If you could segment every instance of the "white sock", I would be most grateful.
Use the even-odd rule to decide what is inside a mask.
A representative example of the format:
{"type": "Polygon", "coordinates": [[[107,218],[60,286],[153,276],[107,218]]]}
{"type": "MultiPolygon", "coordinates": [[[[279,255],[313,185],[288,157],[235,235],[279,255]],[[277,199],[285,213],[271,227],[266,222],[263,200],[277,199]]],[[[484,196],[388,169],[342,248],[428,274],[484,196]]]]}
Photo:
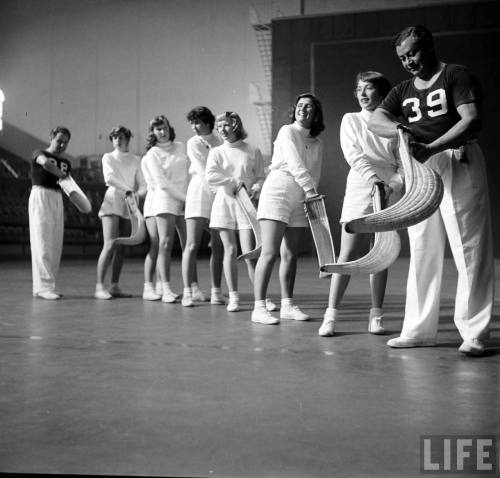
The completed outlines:
{"type": "Polygon", "coordinates": [[[96,283],[96,291],[100,291],[105,290],[104,284],[102,283],[96,283]]]}
{"type": "Polygon", "coordinates": [[[232,300],[239,300],[239,293],[236,291],[230,291],[229,294],[229,299],[232,300]]]}
{"type": "Polygon", "coordinates": [[[289,307],[293,306],[293,299],[291,298],[285,298],[281,299],[281,306],[284,307],[289,307]]]}
{"type": "Polygon", "coordinates": [[[370,318],[375,317],[381,317],[383,314],[383,309],[381,308],[371,308],[370,311],[370,318]]]}
{"type": "Polygon", "coordinates": [[[337,319],[339,315],[339,309],[333,308],[328,307],[325,312],[325,316],[330,318],[337,319]]]}
{"type": "Polygon", "coordinates": [[[211,290],[211,294],[214,295],[222,295],[221,288],[219,287],[212,287],[211,290]]]}
{"type": "Polygon", "coordinates": [[[254,304],[254,309],[265,309],[266,307],[266,301],[264,300],[256,300],[254,304]]]}
{"type": "Polygon", "coordinates": [[[191,285],[191,289],[194,291],[200,290],[199,287],[198,283],[196,282],[192,282],[191,285]]]}
{"type": "Polygon", "coordinates": [[[151,291],[155,290],[154,289],[153,283],[151,282],[145,282],[144,285],[144,290],[151,291]]]}
{"type": "Polygon", "coordinates": [[[183,297],[192,297],[192,291],[191,287],[185,287],[183,290],[183,297]]]}

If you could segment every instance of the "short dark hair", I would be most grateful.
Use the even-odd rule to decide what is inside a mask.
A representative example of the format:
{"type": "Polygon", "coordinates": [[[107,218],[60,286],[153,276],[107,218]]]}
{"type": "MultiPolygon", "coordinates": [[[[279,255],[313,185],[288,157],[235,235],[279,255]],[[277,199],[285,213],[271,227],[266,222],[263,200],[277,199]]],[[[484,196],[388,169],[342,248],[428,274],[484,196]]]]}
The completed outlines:
{"type": "Polygon", "coordinates": [[[166,116],[162,115],[158,115],[151,120],[149,124],[148,133],[146,139],[146,149],[148,150],[152,147],[156,145],[157,139],[153,132],[154,128],[164,124],[168,126],[169,130],[169,141],[174,141],[176,136],[174,128],[170,124],[166,116]]]}
{"type": "Polygon", "coordinates": [[[115,137],[116,137],[120,134],[122,134],[126,137],[127,141],[130,141],[130,138],[133,136],[130,130],[131,129],[129,129],[122,125],[118,125],[111,130],[108,136],[110,141],[115,137]]]}
{"type": "Polygon", "coordinates": [[[69,137],[67,138],[70,139],[71,137],[71,133],[69,129],[63,126],[55,126],[50,132],[50,136],[49,134],[50,139],[56,138],[57,134],[62,133],[69,137]]]}
{"type": "Polygon", "coordinates": [[[204,123],[209,125],[211,130],[213,130],[215,123],[215,117],[209,108],[203,106],[195,107],[188,112],[186,116],[188,121],[192,121],[199,120],[204,123]]]}
{"type": "Polygon", "coordinates": [[[365,72],[360,72],[356,75],[355,84],[354,94],[356,98],[357,86],[360,81],[371,83],[375,87],[382,98],[384,98],[388,94],[392,87],[390,81],[381,73],[374,71],[367,71],[365,72]]]}
{"type": "Polygon", "coordinates": [[[290,114],[291,123],[294,123],[295,119],[295,111],[298,103],[300,99],[307,98],[311,99],[315,107],[315,111],[313,120],[310,131],[310,136],[314,137],[318,136],[325,128],[321,103],[317,97],[311,93],[304,93],[297,96],[293,105],[291,115],[290,114]]]}
{"type": "Polygon", "coordinates": [[[421,25],[416,25],[407,27],[397,34],[393,41],[393,46],[395,50],[399,46],[400,46],[403,41],[410,37],[414,38],[417,42],[423,49],[430,50],[434,48],[434,45],[432,33],[425,27],[421,25]]]}
{"type": "Polygon", "coordinates": [[[240,116],[235,112],[227,111],[218,115],[216,118],[216,122],[222,121],[228,119],[232,121],[234,125],[234,131],[238,140],[244,139],[248,136],[247,133],[243,127],[243,124],[240,116]]]}

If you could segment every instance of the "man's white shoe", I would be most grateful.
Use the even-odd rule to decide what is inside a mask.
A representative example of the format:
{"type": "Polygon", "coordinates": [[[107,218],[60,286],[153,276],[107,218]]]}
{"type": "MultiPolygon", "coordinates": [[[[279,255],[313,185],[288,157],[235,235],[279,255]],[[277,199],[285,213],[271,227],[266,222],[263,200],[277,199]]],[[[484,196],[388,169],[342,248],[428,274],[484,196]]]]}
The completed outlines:
{"type": "Polygon", "coordinates": [[[384,326],[383,328],[382,323],[383,316],[373,316],[375,317],[370,317],[369,322],[368,331],[372,334],[379,335],[383,335],[385,332],[384,326]]]}
{"type": "Polygon", "coordinates": [[[475,339],[465,340],[464,341],[459,348],[459,352],[472,356],[480,356],[484,354],[485,347],[483,343],[480,339],[474,338],[475,339]]]}
{"type": "Polygon", "coordinates": [[[403,348],[424,347],[436,346],[436,339],[429,339],[407,338],[403,337],[399,336],[401,337],[396,337],[391,339],[387,341],[387,345],[393,348],[403,348]]]}
{"type": "Polygon", "coordinates": [[[335,319],[332,315],[325,313],[324,317],[323,322],[318,331],[318,335],[324,337],[329,337],[334,336],[335,332],[335,323],[336,323],[335,319]]]}
{"type": "Polygon", "coordinates": [[[294,305],[289,306],[282,306],[280,313],[280,319],[286,319],[300,321],[307,321],[310,317],[306,314],[301,311],[298,306],[294,305]]]}
{"type": "Polygon", "coordinates": [[[52,291],[43,291],[45,292],[40,292],[35,294],[35,297],[38,297],[47,300],[57,300],[61,299],[61,295],[58,294],[52,291]]]}
{"type": "Polygon", "coordinates": [[[272,315],[267,309],[263,308],[253,309],[251,316],[251,322],[258,323],[266,325],[275,325],[279,324],[280,320],[272,315]]]}
{"type": "Polygon", "coordinates": [[[113,297],[107,290],[103,289],[98,289],[100,290],[96,290],[94,294],[94,298],[104,300],[109,300],[113,298],[113,297]]]}

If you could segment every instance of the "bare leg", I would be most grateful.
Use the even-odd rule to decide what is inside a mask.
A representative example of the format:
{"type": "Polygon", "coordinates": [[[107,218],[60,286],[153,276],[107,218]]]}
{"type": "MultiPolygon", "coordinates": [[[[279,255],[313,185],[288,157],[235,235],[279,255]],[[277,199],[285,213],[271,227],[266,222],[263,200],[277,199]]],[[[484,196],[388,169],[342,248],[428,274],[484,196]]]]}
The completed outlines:
{"type": "Polygon", "coordinates": [[[103,238],[104,242],[103,247],[98,259],[97,268],[97,284],[103,284],[105,279],[106,272],[113,257],[114,250],[113,249],[113,239],[118,238],[119,228],[119,216],[115,215],[110,215],[101,217],[103,233],[103,238]]]}
{"type": "MultiPolygon", "coordinates": [[[[187,222],[184,216],[177,216],[176,221],[176,228],[179,240],[181,246],[181,250],[184,252],[187,241],[187,222]]],[[[196,259],[196,255],[192,267],[193,267],[192,278],[191,283],[198,282],[197,266],[196,259]]],[[[200,238],[201,241],[201,235],[200,238]]],[[[199,247],[199,242],[198,245],[199,247]]]]}
{"type": "Polygon", "coordinates": [[[156,268],[157,259],[158,255],[159,243],[158,231],[156,223],[156,219],[153,215],[153,217],[148,217],[145,219],[146,227],[148,232],[150,244],[149,250],[146,256],[144,266],[144,282],[152,284],[156,268]]]}
{"type": "Polygon", "coordinates": [[[224,250],[224,256],[223,265],[225,277],[229,292],[237,292],[238,288],[237,267],[236,261],[237,255],[237,244],[235,231],[228,229],[219,229],[220,238],[223,244],[224,250]]]}
{"type": "MultiPolygon", "coordinates": [[[[346,232],[343,226],[341,236],[341,249],[338,258],[338,262],[345,262],[357,259],[366,253],[368,247],[370,235],[366,234],[353,234],[346,232]]],[[[350,280],[350,275],[344,275],[336,273],[332,275],[329,296],[328,308],[338,309],[350,280]]]]}
{"type": "MultiPolygon", "coordinates": [[[[251,229],[243,229],[239,231],[239,236],[242,253],[246,253],[254,249],[255,245],[255,240],[253,232],[251,229]]],[[[255,268],[257,261],[256,259],[245,259],[249,277],[253,285],[254,281],[255,268]]]]}
{"type": "MultiPolygon", "coordinates": [[[[123,246],[119,245],[115,247],[112,262],[112,272],[111,283],[116,285],[119,281],[123,262],[124,253],[123,255],[123,246]]],[[[130,235],[130,220],[117,216],[119,220],[119,237],[125,237],[130,235]]]]}
{"type": "Polygon", "coordinates": [[[221,284],[223,268],[223,262],[224,250],[222,242],[220,238],[219,231],[214,229],[210,229],[211,241],[210,273],[211,275],[211,286],[214,288],[221,288],[221,284]]]}
{"type": "Polygon", "coordinates": [[[157,261],[159,273],[163,282],[170,282],[170,269],[172,249],[175,239],[176,216],[169,214],[161,214],[156,216],[156,220],[158,231],[159,240],[158,261],[157,261]]]}
{"type": "Polygon", "coordinates": [[[198,282],[195,279],[196,263],[197,253],[202,237],[203,231],[206,225],[207,219],[200,217],[192,218],[186,219],[186,242],[183,248],[182,263],[182,274],[184,287],[190,287],[193,282],[198,282]]]}
{"type": "Polygon", "coordinates": [[[301,227],[287,227],[284,234],[283,240],[280,247],[281,262],[279,272],[282,299],[292,299],[296,273],[298,252],[305,228],[301,227]]]}
{"type": "Polygon", "coordinates": [[[281,242],[285,232],[286,227],[285,223],[278,221],[263,219],[259,221],[261,229],[262,241],[262,249],[255,268],[254,285],[254,295],[256,301],[264,301],[266,297],[270,278],[275,261],[279,254],[281,242]]]}

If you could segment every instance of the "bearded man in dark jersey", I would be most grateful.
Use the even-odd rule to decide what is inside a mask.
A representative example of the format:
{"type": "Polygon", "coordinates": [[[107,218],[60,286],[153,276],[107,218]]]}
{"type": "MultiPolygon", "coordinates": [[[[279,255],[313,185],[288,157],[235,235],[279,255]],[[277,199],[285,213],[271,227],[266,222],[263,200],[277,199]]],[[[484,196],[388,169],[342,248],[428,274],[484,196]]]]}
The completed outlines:
{"type": "Polygon", "coordinates": [[[477,79],[465,66],[444,63],[437,57],[431,32],[421,25],[405,28],[394,40],[394,47],[403,67],[412,77],[394,87],[372,116],[368,127],[374,133],[384,137],[395,137],[399,127],[411,133],[410,140],[413,156],[440,174],[444,185],[444,196],[439,208],[431,217],[408,229],[411,253],[404,321],[400,336],[389,340],[386,344],[395,348],[403,348],[436,345],[445,244],[448,238],[458,274],[458,281],[455,305],[454,322],[463,340],[459,351],[468,355],[482,355],[484,351],[484,339],[488,337],[493,303],[494,281],[491,223],[484,158],[475,136],[481,125],[482,89],[477,79]]]}

